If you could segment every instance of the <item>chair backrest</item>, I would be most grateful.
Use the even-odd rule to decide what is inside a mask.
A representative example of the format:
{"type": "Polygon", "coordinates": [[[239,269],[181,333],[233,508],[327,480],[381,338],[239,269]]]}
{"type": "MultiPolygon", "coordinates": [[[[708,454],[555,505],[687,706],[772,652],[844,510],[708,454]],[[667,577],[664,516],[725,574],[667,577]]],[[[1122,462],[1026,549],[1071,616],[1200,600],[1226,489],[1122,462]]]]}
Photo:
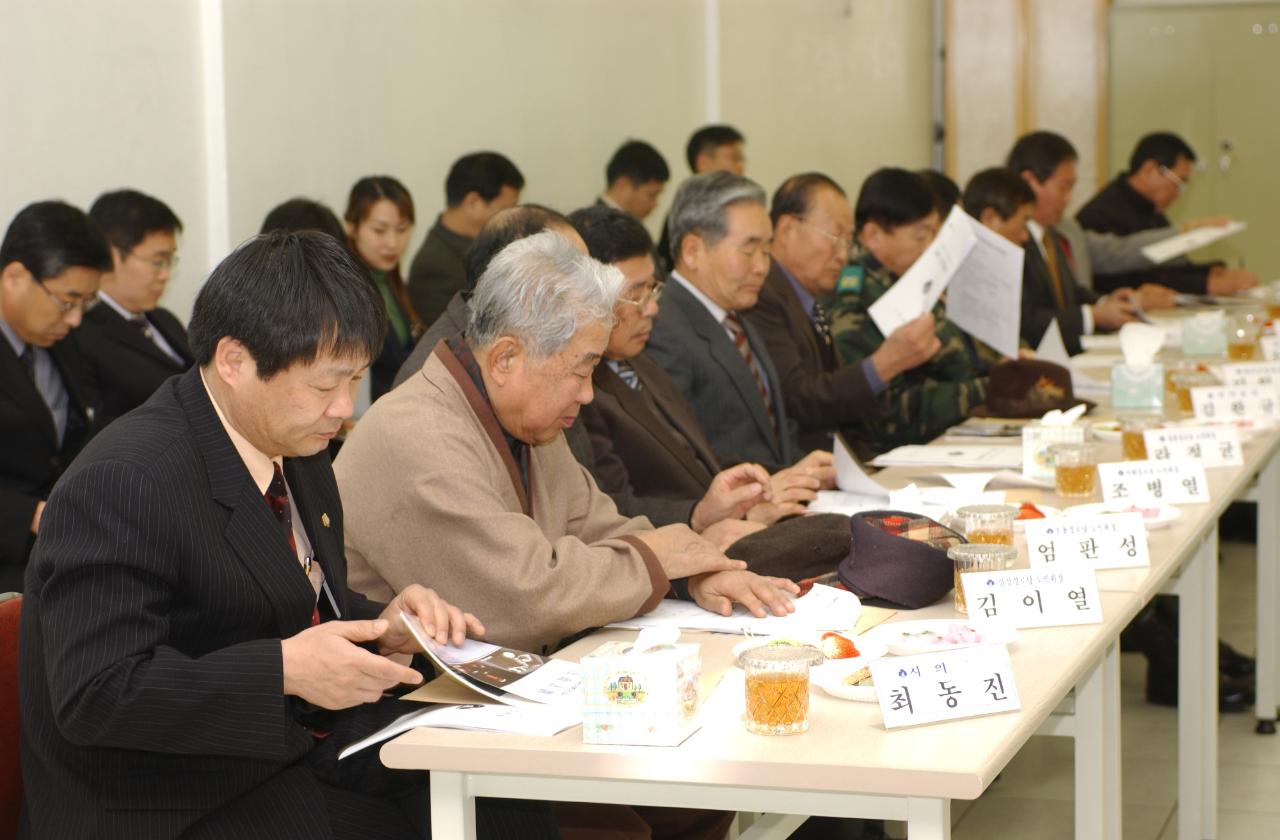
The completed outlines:
{"type": "Polygon", "coordinates": [[[22,598],[15,593],[0,594],[0,838],[16,837],[18,821],[23,795],[19,750],[18,644],[19,620],[22,598]]]}

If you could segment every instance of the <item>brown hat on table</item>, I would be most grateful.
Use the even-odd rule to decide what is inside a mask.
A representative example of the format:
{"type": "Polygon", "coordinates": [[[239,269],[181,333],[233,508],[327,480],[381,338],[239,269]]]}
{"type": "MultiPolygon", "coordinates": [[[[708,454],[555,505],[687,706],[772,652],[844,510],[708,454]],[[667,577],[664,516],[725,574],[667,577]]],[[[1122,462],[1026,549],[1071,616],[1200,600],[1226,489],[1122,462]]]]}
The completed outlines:
{"type": "Polygon", "coordinates": [[[971,416],[1010,418],[1039,418],[1052,409],[1066,410],[1082,403],[1091,409],[1097,404],[1074,396],[1070,371],[1061,365],[1038,359],[1017,359],[998,363],[990,372],[986,404],[976,407],[970,412],[971,416]]]}

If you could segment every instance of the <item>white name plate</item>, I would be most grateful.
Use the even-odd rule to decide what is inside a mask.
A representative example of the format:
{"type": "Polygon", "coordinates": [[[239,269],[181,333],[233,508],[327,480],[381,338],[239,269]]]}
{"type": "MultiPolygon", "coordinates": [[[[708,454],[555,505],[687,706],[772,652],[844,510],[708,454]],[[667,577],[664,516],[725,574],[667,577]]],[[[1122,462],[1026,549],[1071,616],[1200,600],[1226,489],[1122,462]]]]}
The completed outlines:
{"type": "Polygon", "coordinates": [[[1103,619],[1094,569],[1086,567],[1056,567],[1051,569],[1011,570],[964,573],[961,577],[970,620],[979,625],[994,621],[1018,628],[1028,628],[1100,623],[1103,619]]]}
{"type": "Polygon", "coordinates": [[[985,645],[941,652],[877,660],[870,664],[885,727],[889,729],[1019,710],[1021,706],[1007,649],[1004,645],[985,645]]]}
{"type": "Polygon", "coordinates": [[[1257,419],[1280,419],[1280,399],[1274,386],[1228,386],[1192,387],[1191,392],[1194,414],[1197,419],[1215,421],[1250,418],[1257,419]]]}
{"type": "Polygon", "coordinates": [[[1275,386],[1280,385],[1280,363],[1264,361],[1262,362],[1246,362],[1228,363],[1221,365],[1223,385],[1232,387],[1253,386],[1275,386]]]}
{"type": "Polygon", "coordinates": [[[1205,467],[1238,466],[1243,464],[1241,444],[1238,429],[1228,426],[1212,426],[1201,428],[1165,429],[1147,430],[1143,432],[1145,447],[1150,460],[1186,459],[1200,461],[1205,467]]]}
{"type": "Polygon", "coordinates": [[[1104,463],[1098,466],[1104,502],[1154,502],[1166,504],[1204,503],[1210,501],[1204,467],[1199,461],[1173,459],[1104,463]]]}
{"type": "Polygon", "coordinates": [[[1262,352],[1263,358],[1270,361],[1275,360],[1280,360],[1280,336],[1272,335],[1265,335],[1260,337],[1259,341],[1262,352]]]}
{"type": "Polygon", "coordinates": [[[1141,513],[1121,513],[1087,517],[1072,517],[1024,521],[1024,526],[1030,564],[1033,569],[1078,566],[1096,569],[1126,568],[1151,565],[1146,533],[1141,513]]]}

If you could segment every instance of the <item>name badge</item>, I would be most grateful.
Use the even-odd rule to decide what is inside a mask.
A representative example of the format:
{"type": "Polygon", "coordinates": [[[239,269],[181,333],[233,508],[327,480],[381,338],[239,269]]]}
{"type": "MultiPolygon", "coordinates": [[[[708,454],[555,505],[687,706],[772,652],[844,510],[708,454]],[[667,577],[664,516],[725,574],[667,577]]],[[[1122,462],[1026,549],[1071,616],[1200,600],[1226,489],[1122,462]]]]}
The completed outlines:
{"type": "Polygon", "coordinates": [[[885,727],[889,729],[1019,710],[1021,706],[1007,648],[1003,645],[986,645],[941,652],[877,660],[870,664],[885,727]]]}
{"type": "Polygon", "coordinates": [[[1280,403],[1276,388],[1267,386],[1213,386],[1213,387],[1191,387],[1191,392],[1194,414],[1197,419],[1212,421],[1224,421],[1238,419],[1280,419],[1280,403]]]}
{"type": "Polygon", "coordinates": [[[1280,364],[1265,362],[1240,362],[1222,365],[1222,380],[1224,385],[1232,387],[1257,386],[1275,386],[1280,385],[1280,364]]]}
{"type": "Polygon", "coordinates": [[[1012,570],[967,573],[960,575],[971,621],[978,624],[996,621],[1017,628],[1029,628],[1100,623],[1103,619],[1094,569],[1086,567],[1056,567],[1051,569],[1012,570]]]}
{"type": "Polygon", "coordinates": [[[1128,568],[1150,565],[1147,534],[1141,513],[1119,513],[1087,517],[1065,517],[1060,519],[1029,520],[1024,523],[1029,559],[1033,569],[1079,566],[1096,569],[1128,568]]]}
{"type": "Polygon", "coordinates": [[[1098,470],[1104,501],[1139,502],[1153,502],[1165,504],[1182,504],[1210,502],[1204,466],[1198,461],[1185,460],[1150,460],[1099,464],[1098,470]]]}
{"type": "Polygon", "coordinates": [[[1205,467],[1238,466],[1243,464],[1241,444],[1238,429],[1228,426],[1213,426],[1202,428],[1176,429],[1157,429],[1144,431],[1144,441],[1149,460],[1186,459],[1200,461],[1205,467]]]}

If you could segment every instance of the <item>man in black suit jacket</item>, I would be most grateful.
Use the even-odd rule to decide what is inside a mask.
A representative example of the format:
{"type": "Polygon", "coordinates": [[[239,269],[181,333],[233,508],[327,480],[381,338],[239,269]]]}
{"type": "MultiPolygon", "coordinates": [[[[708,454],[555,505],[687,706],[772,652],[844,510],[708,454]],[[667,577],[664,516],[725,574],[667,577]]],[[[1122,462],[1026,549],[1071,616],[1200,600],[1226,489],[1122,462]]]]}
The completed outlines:
{"type": "MultiPolygon", "coordinates": [[[[1100,190],[1077,214],[1077,219],[1086,230],[1123,235],[1172,226],[1164,212],[1180,195],[1189,182],[1196,157],[1190,146],[1178,135],[1157,131],[1141,138],[1132,153],[1128,169],[1100,190]]],[[[1146,282],[1156,283],[1185,293],[1227,295],[1258,285],[1258,276],[1243,268],[1229,268],[1220,262],[1201,264],[1190,262],[1185,256],[1137,273],[1094,273],[1094,285],[1099,291],[1146,282]]],[[[1210,218],[1187,223],[1182,230],[1207,224],[1225,224],[1227,218],[1210,218]]]]}
{"type": "Polygon", "coordinates": [[[1007,166],[1027,182],[1037,199],[1032,219],[1027,225],[1029,235],[1025,251],[1020,337],[1033,347],[1038,346],[1053,319],[1057,318],[1067,351],[1073,355],[1082,352],[1081,336],[1097,331],[1118,329],[1122,324],[1136,319],[1137,297],[1131,288],[1120,288],[1103,297],[1078,281],[1073,271],[1073,257],[1066,240],[1055,228],[1063,217],[1077,179],[1077,152],[1067,139],[1051,132],[1037,131],[1019,138],[1009,155],[1007,166]]]}
{"type": "Polygon", "coordinates": [[[181,221],[164,202],[134,190],[121,190],[101,195],[90,208],[89,215],[98,224],[112,248],[113,270],[103,276],[99,292],[100,303],[88,312],[79,334],[90,380],[97,395],[95,422],[98,429],[141,404],[168,378],[184,371],[193,364],[186,331],[176,316],[157,306],[177,261],[177,235],[182,229],[181,221]]]}
{"type": "Polygon", "coordinates": [[[770,212],[773,229],[771,266],[756,305],[746,316],[762,337],[780,377],[788,413],[797,422],[799,443],[803,449],[831,449],[834,430],[853,422],[874,422],[884,411],[878,397],[897,374],[927,362],[940,345],[929,318],[922,317],[894,331],[874,353],[855,365],[839,366],[831,342],[828,315],[818,300],[832,292],[848,260],[853,234],[853,215],[846,193],[831,178],[816,172],[789,177],[774,194],[770,212]]]}
{"type": "Polygon", "coordinates": [[[49,491],[92,433],[92,400],[75,337],[70,332],[80,324],[85,306],[93,299],[102,272],[111,268],[109,250],[96,226],[82,211],[61,202],[40,202],[24,208],[8,227],[0,251],[0,441],[0,592],[21,590],[27,561],[49,491]]]}
{"type": "MultiPolygon", "coordinates": [[[[77,459],[52,495],[28,574],[21,629],[21,744],[30,833],[35,837],[266,838],[426,837],[426,775],[383,769],[372,752],[338,763],[335,752],[402,710],[382,692],[422,676],[385,656],[415,649],[397,613],[414,613],[438,643],[484,632],[479,623],[420,586],[409,586],[384,607],[347,589],[341,504],[325,447],[352,409],[357,383],[382,345],[387,319],[381,301],[345,248],[321,233],[260,236],[235,252],[214,271],[196,302],[191,333],[198,367],[166,382],[143,407],[105,430],[77,459]]],[[[536,814],[519,826],[525,806],[499,806],[503,836],[524,837],[550,824],[536,814]]]]}

